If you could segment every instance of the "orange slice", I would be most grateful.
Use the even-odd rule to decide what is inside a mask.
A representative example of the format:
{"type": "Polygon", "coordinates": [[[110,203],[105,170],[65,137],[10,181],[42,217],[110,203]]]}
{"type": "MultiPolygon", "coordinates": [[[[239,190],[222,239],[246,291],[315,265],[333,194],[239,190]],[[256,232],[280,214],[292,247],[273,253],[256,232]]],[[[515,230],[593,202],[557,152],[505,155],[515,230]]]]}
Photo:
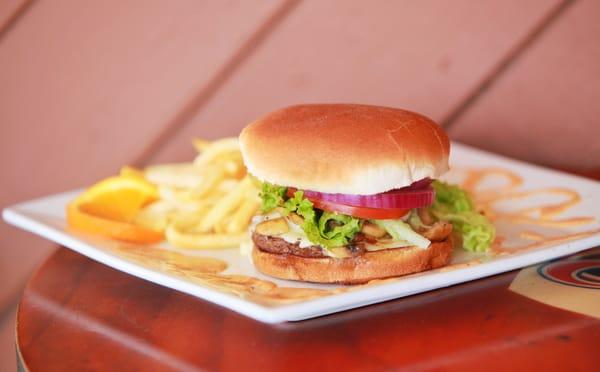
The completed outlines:
{"type": "Polygon", "coordinates": [[[96,216],[123,222],[131,222],[138,211],[144,206],[158,199],[158,192],[155,186],[142,178],[122,176],[110,177],[99,182],[87,189],[76,201],[82,211],[96,216]]]}
{"type": "Polygon", "coordinates": [[[142,243],[153,243],[162,241],[164,237],[163,232],[150,229],[133,223],[133,219],[142,207],[158,199],[158,192],[156,187],[141,177],[119,176],[108,178],[92,186],[67,206],[67,221],[70,226],[82,231],[124,241],[142,243]]]}

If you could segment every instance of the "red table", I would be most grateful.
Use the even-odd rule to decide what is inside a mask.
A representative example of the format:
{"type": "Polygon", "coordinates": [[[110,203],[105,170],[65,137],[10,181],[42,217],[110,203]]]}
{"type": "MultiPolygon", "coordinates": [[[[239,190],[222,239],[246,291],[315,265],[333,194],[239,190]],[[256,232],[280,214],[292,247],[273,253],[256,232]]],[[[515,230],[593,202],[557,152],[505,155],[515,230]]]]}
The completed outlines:
{"type": "Polygon", "coordinates": [[[301,322],[272,325],[263,324],[207,302],[119,272],[61,247],[32,276],[22,298],[17,315],[17,344],[20,363],[30,371],[47,370],[284,370],[394,370],[404,366],[414,370],[447,369],[460,371],[488,369],[523,370],[596,370],[600,361],[600,320],[538,303],[507,289],[517,271],[376,305],[301,322]]]}

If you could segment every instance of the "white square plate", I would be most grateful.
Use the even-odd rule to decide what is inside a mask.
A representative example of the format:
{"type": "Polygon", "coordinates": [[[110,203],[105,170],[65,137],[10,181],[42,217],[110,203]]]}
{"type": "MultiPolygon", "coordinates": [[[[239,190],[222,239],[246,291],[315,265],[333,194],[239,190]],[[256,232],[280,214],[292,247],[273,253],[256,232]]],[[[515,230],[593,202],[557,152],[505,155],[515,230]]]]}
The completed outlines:
{"type": "Polygon", "coordinates": [[[3,216],[7,222],[72,249],[97,261],[132,275],[202,298],[263,322],[271,323],[302,320],[431,290],[500,273],[587,249],[600,243],[600,183],[497,156],[455,143],[452,148],[451,162],[452,168],[446,179],[469,187],[495,221],[498,238],[493,250],[485,254],[474,254],[455,248],[451,264],[446,267],[403,277],[377,281],[364,285],[350,286],[322,285],[280,280],[263,275],[255,270],[249,257],[241,254],[238,249],[195,251],[177,250],[165,243],[157,246],[139,246],[88,236],[69,230],[66,225],[65,206],[79,191],[68,192],[23,203],[4,209],[3,216]]]}

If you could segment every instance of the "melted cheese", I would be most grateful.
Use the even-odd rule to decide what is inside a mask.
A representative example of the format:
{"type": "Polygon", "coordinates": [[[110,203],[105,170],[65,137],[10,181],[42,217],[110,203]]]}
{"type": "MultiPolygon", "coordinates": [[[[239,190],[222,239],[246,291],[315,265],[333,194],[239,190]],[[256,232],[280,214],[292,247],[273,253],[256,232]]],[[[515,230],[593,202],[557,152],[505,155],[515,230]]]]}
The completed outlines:
{"type": "MultiPolygon", "coordinates": [[[[282,234],[276,236],[283,239],[287,242],[293,244],[298,243],[300,248],[306,248],[315,245],[308,238],[304,232],[301,227],[290,221],[286,218],[289,228],[289,232],[282,234]]],[[[251,231],[254,231],[256,225],[264,221],[272,219],[280,218],[284,216],[277,212],[272,212],[265,215],[259,215],[254,217],[250,227],[251,231]]]]}
{"type": "Polygon", "coordinates": [[[299,248],[306,248],[315,244],[310,241],[301,227],[290,221],[288,221],[288,225],[290,228],[289,232],[279,235],[279,236],[287,242],[292,243],[299,243],[299,248]]]}
{"type": "MultiPolygon", "coordinates": [[[[396,248],[400,248],[412,246],[412,244],[408,242],[401,240],[382,240],[372,244],[366,244],[365,247],[367,251],[376,251],[380,250],[396,248]]],[[[424,249],[428,249],[428,247],[424,249]]]]}

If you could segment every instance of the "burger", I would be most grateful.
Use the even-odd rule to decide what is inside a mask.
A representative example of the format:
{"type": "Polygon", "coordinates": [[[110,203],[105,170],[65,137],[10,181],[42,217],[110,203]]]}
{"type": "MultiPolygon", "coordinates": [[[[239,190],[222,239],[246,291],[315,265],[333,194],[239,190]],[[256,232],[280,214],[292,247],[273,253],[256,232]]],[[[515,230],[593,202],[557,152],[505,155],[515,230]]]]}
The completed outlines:
{"type": "Polygon", "coordinates": [[[262,203],[261,214],[254,217],[251,227],[253,263],[260,272],[277,278],[320,283],[354,284],[419,272],[448,265],[453,249],[453,225],[467,239],[475,240],[476,250],[488,243],[493,235],[484,216],[476,212],[466,192],[435,180],[447,171],[450,145],[447,135],[439,125],[425,116],[401,109],[355,104],[308,104],[288,107],[269,114],[249,124],[240,134],[240,145],[244,162],[249,172],[260,186],[262,203]],[[440,191],[446,200],[436,200],[436,191],[440,191]],[[482,238],[481,225],[488,229],[482,238]]]}

